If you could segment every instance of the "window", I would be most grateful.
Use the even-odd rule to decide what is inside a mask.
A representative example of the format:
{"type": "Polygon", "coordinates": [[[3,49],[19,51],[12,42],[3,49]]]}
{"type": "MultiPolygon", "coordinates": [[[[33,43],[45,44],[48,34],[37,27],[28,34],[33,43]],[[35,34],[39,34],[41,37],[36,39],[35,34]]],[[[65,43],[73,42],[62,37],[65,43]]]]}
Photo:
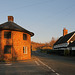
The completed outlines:
{"type": "Polygon", "coordinates": [[[5,46],[4,47],[4,54],[11,54],[11,46],[7,45],[5,46]]]}
{"type": "Polygon", "coordinates": [[[27,54],[27,47],[24,46],[23,49],[23,53],[26,54],[27,54]]]}
{"type": "Polygon", "coordinates": [[[11,38],[11,32],[4,32],[4,38],[8,38],[7,39],[11,38]]]}
{"type": "Polygon", "coordinates": [[[23,34],[23,40],[27,40],[27,34],[23,34]]]}

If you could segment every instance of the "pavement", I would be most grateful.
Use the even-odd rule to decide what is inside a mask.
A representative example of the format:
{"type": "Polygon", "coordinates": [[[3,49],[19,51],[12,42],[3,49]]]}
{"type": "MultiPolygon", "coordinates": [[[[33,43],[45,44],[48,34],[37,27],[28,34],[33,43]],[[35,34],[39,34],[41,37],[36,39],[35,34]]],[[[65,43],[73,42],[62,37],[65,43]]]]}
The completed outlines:
{"type": "Polygon", "coordinates": [[[35,52],[34,53],[33,51],[31,60],[20,61],[16,62],[2,63],[0,63],[0,75],[75,75],[75,61],[73,57],[72,58],[72,59],[68,57],[59,56],[55,55],[51,55],[47,54],[49,55],[43,53],[35,52]]]}
{"type": "Polygon", "coordinates": [[[0,63],[0,75],[57,75],[45,66],[34,56],[33,55],[31,60],[20,61],[18,62],[2,63],[0,63]]]}

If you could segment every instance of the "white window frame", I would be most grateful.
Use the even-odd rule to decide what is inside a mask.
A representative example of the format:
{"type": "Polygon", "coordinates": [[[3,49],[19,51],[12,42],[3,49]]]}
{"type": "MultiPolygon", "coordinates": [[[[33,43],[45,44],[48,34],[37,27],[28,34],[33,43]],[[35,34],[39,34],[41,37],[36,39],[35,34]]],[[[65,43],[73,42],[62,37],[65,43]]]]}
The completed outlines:
{"type": "Polygon", "coordinates": [[[23,48],[23,53],[25,54],[29,53],[27,51],[27,47],[25,45],[23,48]]]}

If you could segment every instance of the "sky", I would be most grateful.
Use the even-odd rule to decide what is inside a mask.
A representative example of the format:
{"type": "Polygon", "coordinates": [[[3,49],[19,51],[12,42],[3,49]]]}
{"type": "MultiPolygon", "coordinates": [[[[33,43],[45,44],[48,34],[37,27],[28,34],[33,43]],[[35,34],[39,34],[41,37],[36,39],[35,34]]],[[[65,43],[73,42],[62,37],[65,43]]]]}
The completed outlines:
{"type": "Polygon", "coordinates": [[[32,41],[42,43],[49,42],[52,38],[53,37],[57,39],[58,38],[63,35],[63,28],[64,28],[68,29],[68,33],[75,31],[75,0],[0,0],[0,24],[1,24],[8,21],[7,16],[13,16],[14,18],[14,22],[21,26],[22,27],[32,32],[34,32],[35,35],[32,37],[31,38],[32,41]]]}

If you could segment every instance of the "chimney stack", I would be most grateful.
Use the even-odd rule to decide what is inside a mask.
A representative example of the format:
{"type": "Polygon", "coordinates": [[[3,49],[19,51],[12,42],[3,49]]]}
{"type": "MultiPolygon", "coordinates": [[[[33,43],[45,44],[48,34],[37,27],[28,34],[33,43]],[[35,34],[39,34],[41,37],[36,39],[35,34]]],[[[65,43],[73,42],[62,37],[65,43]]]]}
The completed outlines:
{"type": "Polygon", "coordinates": [[[8,16],[8,21],[14,22],[12,21],[14,21],[14,17],[12,16],[8,16]]]}
{"type": "Polygon", "coordinates": [[[63,30],[63,36],[67,35],[68,33],[68,31],[65,27],[63,30]]]}

